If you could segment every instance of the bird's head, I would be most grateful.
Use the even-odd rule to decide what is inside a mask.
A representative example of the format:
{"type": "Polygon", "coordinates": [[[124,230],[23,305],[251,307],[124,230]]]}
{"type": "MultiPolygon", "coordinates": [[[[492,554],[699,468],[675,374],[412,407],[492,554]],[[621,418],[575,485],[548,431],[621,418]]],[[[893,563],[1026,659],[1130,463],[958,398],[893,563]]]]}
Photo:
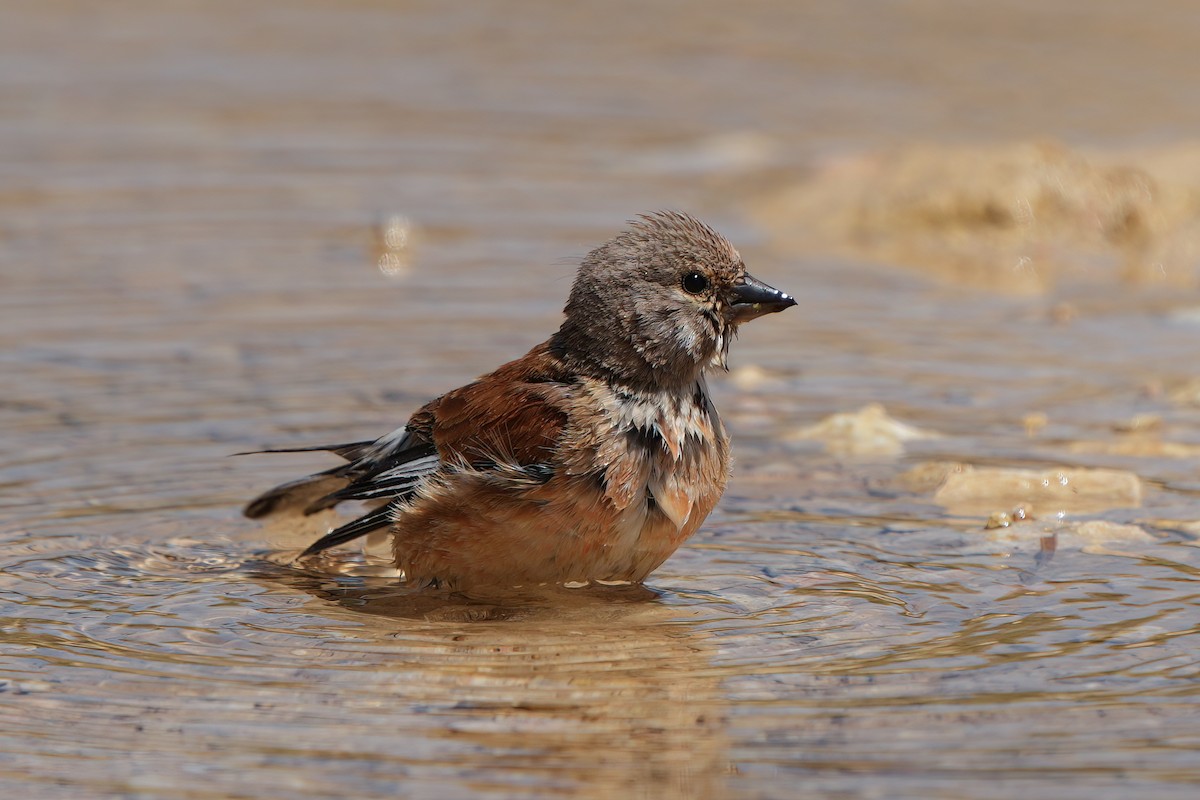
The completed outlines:
{"type": "Polygon", "coordinates": [[[664,387],[689,385],[709,366],[725,367],[729,345],[740,323],[796,305],[792,297],[750,276],[738,252],[725,238],[703,222],[680,212],[660,212],[641,216],[617,236],[591,252],[583,259],[565,310],[566,318],[557,339],[569,355],[619,380],[635,384],[664,387]]]}

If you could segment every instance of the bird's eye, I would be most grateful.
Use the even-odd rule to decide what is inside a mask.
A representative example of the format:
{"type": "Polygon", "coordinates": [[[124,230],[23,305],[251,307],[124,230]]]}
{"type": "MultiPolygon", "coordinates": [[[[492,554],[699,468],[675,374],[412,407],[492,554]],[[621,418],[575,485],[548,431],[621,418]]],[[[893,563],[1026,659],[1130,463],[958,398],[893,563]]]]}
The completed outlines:
{"type": "Polygon", "coordinates": [[[701,293],[707,289],[709,285],[708,279],[701,273],[695,271],[685,274],[682,280],[682,288],[690,294],[696,295],[701,293]]]}

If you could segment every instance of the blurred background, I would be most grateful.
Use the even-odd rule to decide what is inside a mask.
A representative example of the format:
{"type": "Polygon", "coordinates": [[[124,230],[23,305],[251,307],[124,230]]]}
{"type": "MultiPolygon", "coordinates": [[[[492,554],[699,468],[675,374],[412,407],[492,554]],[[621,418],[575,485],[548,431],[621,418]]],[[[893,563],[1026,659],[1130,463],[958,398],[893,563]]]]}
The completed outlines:
{"type": "Polygon", "coordinates": [[[1186,2],[699,2],[67,2],[0,5],[0,788],[31,797],[733,796],[940,797],[1191,797],[1200,778],[1197,739],[1200,397],[1194,345],[1200,320],[1200,90],[1193,63],[1200,13],[1186,2]],[[799,308],[746,327],[713,391],[735,441],[736,477],[707,526],[649,582],[653,593],[612,592],[502,606],[412,599],[371,560],[350,552],[304,570],[289,561],[330,519],[263,530],[239,517],[240,504],[269,485],[329,465],[316,455],[226,458],[238,450],[372,438],[392,429],[427,399],[523,353],[556,328],[577,260],[639,211],[685,209],[711,222],[739,247],[753,274],[799,297],[799,308]]]}

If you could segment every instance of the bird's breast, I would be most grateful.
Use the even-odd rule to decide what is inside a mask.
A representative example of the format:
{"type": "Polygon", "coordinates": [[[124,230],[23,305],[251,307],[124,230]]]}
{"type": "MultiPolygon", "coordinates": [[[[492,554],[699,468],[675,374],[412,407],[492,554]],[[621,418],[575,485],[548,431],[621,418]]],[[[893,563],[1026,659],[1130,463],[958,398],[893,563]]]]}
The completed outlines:
{"type": "Polygon", "coordinates": [[[723,490],[728,470],[728,444],[726,434],[702,380],[686,392],[638,392],[609,390],[600,397],[606,431],[597,448],[598,461],[605,465],[606,492],[619,510],[630,517],[630,529],[638,515],[644,515],[645,525],[660,524],[663,517],[670,521],[676,535],[689,536],[709,512],[723,490]]]}

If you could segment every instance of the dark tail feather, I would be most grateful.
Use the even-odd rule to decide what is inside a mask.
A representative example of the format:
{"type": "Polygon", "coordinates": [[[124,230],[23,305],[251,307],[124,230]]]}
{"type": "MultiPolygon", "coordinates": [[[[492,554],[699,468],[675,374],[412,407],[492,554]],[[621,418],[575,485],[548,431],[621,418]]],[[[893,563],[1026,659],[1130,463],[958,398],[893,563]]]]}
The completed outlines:
{"type": "Polygon", "coordinates": [[[269,490],[248,503],[243,510],[244,515],[250,518],[257,519],[280,511],[302,509],[309,514],[308,507],[325,497],[345,487],[347,483],[347,478],[334,474],[320,473],[315,475],[286,483],[269,490]]]}
{"type": "Polygon", "coordinates": [[[284,448],[274,448],[252,451],[246,451],[232,454],[236,456],[259,454],[277,453],[318,452],[322,451],[334,453],[348,461],[354,461],[366,453],[375,442],[372,440],[333,445],[328,445],[284,448]]]}
{"type": "Polygon", "coordinates": [[[357,519],[330,532],[307,548],[300,556],[302,558],[310,556],[327,549],[363,536],[375,530],[388,526],[391,522],[394,509],[391,503],[380,507],[357,519]]]}
{"type": "Polygon", "coordinates": [[[303,508],[303,515],[311,515],[336,506],[346,498],[340,496],[340,491],[345,489],[346,485],[344,483],[331,492],[319,496],[314,499],[303,508]]]}
{"type": "MultiPolygon", "coordinates": [[[[244,515],[250,518],[260,518],[279,511],[301,509],[305,515],[336,505],[339,500],[328,501],[327,496],[345,487],[349,480],[341,475],[349,466],[343,465],[304,478],[280,485],[262,494],[247,504],[243,510],[244,515]]],[[[369,450],[374,440],[341,444],[288,448],[276,448],[238,453],[234,455],[247,455],[265,453],[284,453],[324,451],[333,453],[350,462],[357,460],[369,450]]]]}

